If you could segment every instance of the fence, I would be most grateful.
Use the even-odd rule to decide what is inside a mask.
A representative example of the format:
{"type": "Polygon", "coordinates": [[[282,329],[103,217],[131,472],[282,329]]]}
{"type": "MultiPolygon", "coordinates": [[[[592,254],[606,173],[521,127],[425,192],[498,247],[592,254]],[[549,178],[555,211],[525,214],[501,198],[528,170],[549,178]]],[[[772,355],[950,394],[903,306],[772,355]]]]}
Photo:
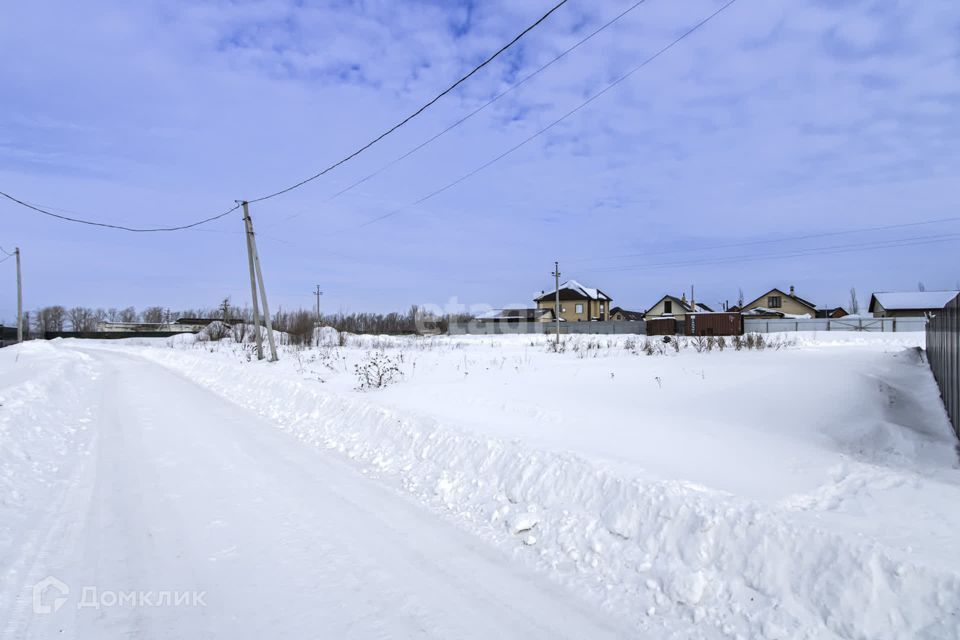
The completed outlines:
{"type": "Polygon", "coordinates": [[[932,318],[927,327],[927,351],[929,364],[940,389],[943,400],[956,434],[960,437],[960,296],[957,296],[932,318]]]}
{"type": "MultiPolygon", "coordinates": [[[[916,332],[926,330],[927,319],[923,317],[822,319],[767,319],[743,317],[743,329],[745,333],[762,333],[808,331],[916,332]]],[[[556,331],[556,325],[551,322],[488,322],[474,321],[450,324],[449,335],[549,334],[556,331]]],[[[561,334],[647,334],[647,321],[598,321],[594,322],[561,322],[561,334]]],[[[651,321],[651,334],[663,334],[662,328],[657,326],[659,319],[651,321]]],[[[674,321],[669,332],[684,331],[684,325],[674,321]]]]}
{"type": "Polygon", "coordinates": [[[47,340],[58,338],[102,339],[144,338],[165,337],[170,337],[184,334],[186,332],[180,331],[107,331],[103,332],[95,331],[84,332],[64,331],[48,331],[43,333],[43,338],[47,340]]]}
{"type": "MultiPolygon", "coordinates": [[[[450,323],[448,334],[453,335],[494,335],[517,334],[548,334],[556,332],[556,324],[552,322],[492,322],[470,321],[461,323],[450,323]]],[[[560,331],[561,335],[580,334],[645,334],[645,321],[597,321],[595,322],[561,322],[560,331]]]]}
{"type": "Polygon", "coordinates": [[[854,331],[877,332],[899,332],[922,331],[926,329],[927,319],[923,317],[877,318],[804,319],[768,319],[744,317],[744,333],[755,333],[788,332],[797,331],[854,331]]]}

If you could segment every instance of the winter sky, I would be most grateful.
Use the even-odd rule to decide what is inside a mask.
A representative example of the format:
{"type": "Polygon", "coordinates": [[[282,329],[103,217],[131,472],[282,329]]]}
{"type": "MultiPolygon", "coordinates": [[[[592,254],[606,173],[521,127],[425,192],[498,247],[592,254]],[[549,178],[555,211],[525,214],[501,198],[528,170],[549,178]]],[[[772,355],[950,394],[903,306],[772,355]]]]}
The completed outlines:
{"type": "MultiPolygon", "coordinates": [[[[845,304],[852,285],[864,303],[872,290],[954,288],[959,280],[960,212],[957,208],[960,145],[960,4],[953,0],[855,2],[739,0],[713,21],[597,100],[511,155],[426,202],[366,225],[457,179],[551,123],[723,4],[716,0],[648,0],[608,29],[437,141],[339,197],[331,197],[467,114],[633,4],[635,0],[571,0],[518,45],[395,134],[354,160],[307,186],[252,207],[272,308],[312,307],[314,284],[321,284],[325,310],[400,311],[411,304],[528,305],[534,292],[551,286],[554,259],[564,275],[603,289],[625,308],[645,309],[663,295],[697,286],[697,299],[711,304],[794,284],[799,295],[825,306],[845,304]],[[908,227],[796,239],[806,236],[946,218],[956,219],[908,227]]],[[[0,26],[0,189],[30,202],[108,222],[142,225],[190,222],[299,181],[347,154],[425,102],[545,12],[555,0],[308,2],[127,2],[6,2],[0,26]]],[[[60,223],[3,201],[0,246],[23,248],[25,305],[213,307],[225,296],[242,305],[250,295],[238,213],[193,232],[139,235],[60,223]]],[[[0,265],[0,318],[11,321],[15,310],[13,261],[0,265]]]]}

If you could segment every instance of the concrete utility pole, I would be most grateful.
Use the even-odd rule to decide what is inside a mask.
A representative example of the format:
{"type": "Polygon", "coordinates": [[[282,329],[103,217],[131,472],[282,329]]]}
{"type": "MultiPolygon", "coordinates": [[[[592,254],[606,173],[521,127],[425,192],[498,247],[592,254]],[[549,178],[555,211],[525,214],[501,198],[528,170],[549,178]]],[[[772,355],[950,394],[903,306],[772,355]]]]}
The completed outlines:
{"type": "Polygon", "coordinates": [[[320,303],[320,296],[324,293],[320,290],[320,286],[321,285],[317,284],[314,294],[316,297],[316,342],[319,347],[319,333],[321,324],[320,303]]]}
{"type": "Polygon", "coordinates": [[[19,247],[15,247],[15,256],[17,275],[17,337],[18,343],[23,342],[23,320],[22,297],[22,287],[21,268],[20,251],[19,247]]]}
{"type": "Polygon", "coordinates": [[[252,226],[247,223],[249,218],[248,209],[248,204],[245,200],[243,203],[245,232],[251,290],[255,340],[257,352],[257,356],[259,360],[263,360],[263,352],[260,317],[255,273],[255,269],[253,259],[253,250],[251,242],[252,230],[252,226]]]}
{"type": "Polygon", "coordinates": [[[556,332],[556,343],[559,347],[560,339],[560,296],[559,281],[560,273],[557,260],[555,263],[555,268],[552,274],[555,278],[555,310],[556,332]]]}
{"type": "MultiPolygon", "coordinates": [[[[278,361],[272,327],[272,323],[262,273],[252,222],[248,208],[248,202],[243,200],[244,220],[247,240],[248,258],[251,274],[251,285],[255,319],[258,314],[257,303],[257,289],[259,289],[263,312],[271,354],[271,361],[278,361]]],[[[256,331],[258,350],[258,357],[262,359],[262,346],[259,334],[259,322],[256,331]]]]}

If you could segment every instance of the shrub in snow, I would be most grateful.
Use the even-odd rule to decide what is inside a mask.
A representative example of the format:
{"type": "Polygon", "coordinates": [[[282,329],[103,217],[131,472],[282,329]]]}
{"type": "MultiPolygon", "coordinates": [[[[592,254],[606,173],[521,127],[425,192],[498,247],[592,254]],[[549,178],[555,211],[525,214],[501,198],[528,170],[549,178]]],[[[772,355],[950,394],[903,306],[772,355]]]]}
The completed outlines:
{"type": "Polygon", "coordinates": [[[394,382],[401,372],[395,359],[385,355],[382,351],[376,351],[365,360],[356,364],[354,368],[358,381],[358,389],[363,390],[374,388],[382,388],[394,382]]]}

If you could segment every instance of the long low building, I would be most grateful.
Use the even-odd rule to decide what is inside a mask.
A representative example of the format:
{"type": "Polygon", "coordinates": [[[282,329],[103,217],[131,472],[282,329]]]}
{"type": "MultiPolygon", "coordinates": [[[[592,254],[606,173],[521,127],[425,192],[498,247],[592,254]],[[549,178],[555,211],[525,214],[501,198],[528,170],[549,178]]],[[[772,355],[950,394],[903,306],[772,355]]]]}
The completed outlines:
{"type": "Polygon", "coordinates": [[[933,314],[943,309],[946,304],[958,295],[959,291],[953,290],[945,291],[919,291],[897,292],[875,292],[871,297],[868,311],[875,317],[921,317],[933,314]]]}

